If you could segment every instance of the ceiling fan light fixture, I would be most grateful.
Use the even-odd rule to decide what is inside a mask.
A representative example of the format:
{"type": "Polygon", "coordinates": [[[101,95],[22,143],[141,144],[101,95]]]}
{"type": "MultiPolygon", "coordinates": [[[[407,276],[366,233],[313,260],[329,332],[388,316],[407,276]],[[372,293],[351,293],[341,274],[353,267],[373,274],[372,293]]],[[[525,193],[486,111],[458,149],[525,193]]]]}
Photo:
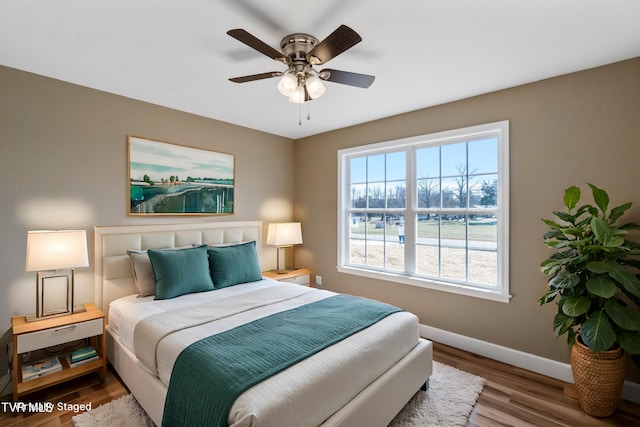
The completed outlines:
{"type": "Polygon", "coordinates": [[[316,99],[322,96],[326,92],[326,88],[319,78],[313,75],[306,78],[306,88],[310,98],[316,99]]]}
{"type": "Polygon", "coordinates": [[[305,90],[304,86],[298,86],[294,91],[289,97],[289,101],[293,103],[301,104],[305,102],[305,90]]]}
{"type": "Polygon", "coordinates": [[[280,80],[277,87],[280,93],[285,96],[291,96],[296,90],[298,86],[298,82],[296,76],[290,73],[286,73],[280,80]]]}

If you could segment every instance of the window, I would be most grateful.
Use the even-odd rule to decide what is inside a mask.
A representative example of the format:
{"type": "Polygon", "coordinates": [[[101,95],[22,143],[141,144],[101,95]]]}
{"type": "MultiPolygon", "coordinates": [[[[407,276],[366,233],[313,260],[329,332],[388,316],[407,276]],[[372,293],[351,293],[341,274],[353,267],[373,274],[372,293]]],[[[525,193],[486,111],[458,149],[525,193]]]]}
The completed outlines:
{"type": "Polygon", "coordinates": [[[339,168],[339,203],[338,270],[343,272],[507,302],[509,298],[508,281],[508,146],[509,122],[504,121],[478,126],[340,150],[338,154],[339,168]]]}

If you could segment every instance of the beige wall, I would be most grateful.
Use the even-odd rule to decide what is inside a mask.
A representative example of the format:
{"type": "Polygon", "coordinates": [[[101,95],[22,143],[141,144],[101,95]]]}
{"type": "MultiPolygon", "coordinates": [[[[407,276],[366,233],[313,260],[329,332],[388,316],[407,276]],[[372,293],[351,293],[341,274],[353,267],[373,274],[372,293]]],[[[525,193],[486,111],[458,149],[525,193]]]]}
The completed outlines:
{"type": "MultiPolygon", "coordinates": [[[[76,293],[79,302],[93,302],[93,225],[119,225],[149,223],[246,220],[287,221],[292,220],[294,141],[284,138],[74,85],[4,67],[0,68],[0,223],[0,377],[6,373],[6,343],[9,339],[10,316],[35,312],[35,273],[24,272],[27,230],[42,229],[84,228],[88,231],[91,268],[77,270],[76,293]],[[234,154],[236,166],[235,214],[215,217],[164,217],[144,218],[127,216],[127,151],[126,138],[128,134],[234,154]]],[[[275,267],[275,251],[265,250],[263,258],[269,267],[275,267]]]]}
{"type": "Polygon", "coordinates": [[[534,83],[307,138],[296,142],[296,159],[295,217],[303,223],[304,245],[296,251],[296,263],[310,268],[323,277],[323,286],[328,289],[368,296],[398,305],[417,314],[423,324],[567,363],[568,353],[564,338],[558,340],[551,331],[555,305],[539,307],[536,300],[545,292],[546,279],[539,269],[539,263],[551,253],[543,243],[542,236],[547,229],[539,218],[550,218],[552,210],[562,210],[563,190],[570,185],[586,186],[588,181],[608,190],[613,203],[634,202],[634,207],[627,219],[640,222],[639,160],[640,156],[640,58],[624,62],[534,83]],[[491,122],[510,120],[510,290],[513,297],[509,304],[496,302],[350,275],[337,272],[337,199],[337,149],[491,122]]]}
{"type": "MultiPolygon", "coordinates": [[[[6,359],[3,350],[8,339],[10,316],[35,311],[35,275],[23,272],[27,230],[42,228],[87,228],[92,252],[92,226],[204,220],[200,218],[142,218],[126,216],[126,134],[130,134],[236,154],[236,215],[206,218],[211,221],[238,220],[288,221],[293,217],[303,222],[304,245],[296,248],[296,265],[312,268],[322,276],[325,288],[378,298],[417,313],[424,324],[565,362],[568,354],[563,339],[555,339],[551,329],[554,306],[539,307],[536,300],[545,290],[545,279],[537,265],[550,253],[541,241],[545,228],[539,219],[562,207],[562,192],[568,185],[592,182],[608,190],[614,203],[633,202],[635,207],[628,219],[640,222],[640,194],[637,190],[640,137],[640,58],[620,63],[389,118],[297,141],[291,140],[10,69],[0,66],[0,231],[0,377],[5,373],[6,359]],[[510,120],[511,142],[511,304],[506,304],[336,273],[336,175],[337,149],[507,119],[510,120]]],[[[85,302],[93,300],[93,267],[78,271],[78,297],[85,302]]],[[[275,252],[266,254],[275,265],[275,252]]]]}

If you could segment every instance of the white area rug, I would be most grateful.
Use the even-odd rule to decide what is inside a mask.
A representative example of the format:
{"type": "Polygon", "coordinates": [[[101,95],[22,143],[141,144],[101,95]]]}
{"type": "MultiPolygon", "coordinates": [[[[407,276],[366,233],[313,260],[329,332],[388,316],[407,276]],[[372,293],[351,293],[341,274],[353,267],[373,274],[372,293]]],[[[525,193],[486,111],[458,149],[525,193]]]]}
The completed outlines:
{"type": "Polygon", "coordinates": [[[429,381],[429,388],[426,392],[420,391],[413,397],[391,423],[390,427],[440,426],[444,427],[465,426],[485,383],[485,379],[438,362],[434,361],[432,374],[429,381]]]}
{"type": "Polygon", "coordinates": [[[130,394],[104,404],[90,411],[74,416],[72,420],[74,427],[109,427],[113,426],[142,427],[153,427],[154,424],[131,394],[130,394]]]}
{"type": "MultiPolygon", "coordinates": [[[[474,375],[434,361],[429,390],[425,392],[420,390],[391,423],[390,427],[397,427],[440,426],[445,427],[464,426],[483,388],[485,382],[483,378],[474,375]]],[[[144,412],[132,395],[127,395],[102,405],[88,412],[74,416],[72,420],[75,427],[107,427],[116,426],[139,427],[153,427],[154,425],[144,412]]]]}

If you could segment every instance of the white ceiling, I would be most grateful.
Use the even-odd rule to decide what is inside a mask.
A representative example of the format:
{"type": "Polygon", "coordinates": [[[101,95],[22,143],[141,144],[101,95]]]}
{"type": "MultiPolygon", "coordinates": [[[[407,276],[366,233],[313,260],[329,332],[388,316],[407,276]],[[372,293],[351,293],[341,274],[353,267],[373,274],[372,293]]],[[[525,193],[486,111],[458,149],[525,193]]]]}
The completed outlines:
{"type": "Polygon", "coordinates": [[[618,61],[640,56],[640,1],[631,0],[283,0],[0,0],[0,64],[7,66],[195,114],[295,139],[389,116],[618,61]],[[270,71],[282,71],[284,66],[226,35],[227,30],[241,27],[277,49],[282,36],[299,31],[311,34],[322,40],[342,23],[359,32],[364,41],[320,67],[376,75],[376,80],[368,90],[328,82],[324,97],[301,106],[289,103],[276,89],[278,78],[239,84],[229,82],[227,78],[270,71]],[[305,120],[309,106],[311,121],[305,120]],[[302,125],[297,124],[302,112],[302,125]]]}

